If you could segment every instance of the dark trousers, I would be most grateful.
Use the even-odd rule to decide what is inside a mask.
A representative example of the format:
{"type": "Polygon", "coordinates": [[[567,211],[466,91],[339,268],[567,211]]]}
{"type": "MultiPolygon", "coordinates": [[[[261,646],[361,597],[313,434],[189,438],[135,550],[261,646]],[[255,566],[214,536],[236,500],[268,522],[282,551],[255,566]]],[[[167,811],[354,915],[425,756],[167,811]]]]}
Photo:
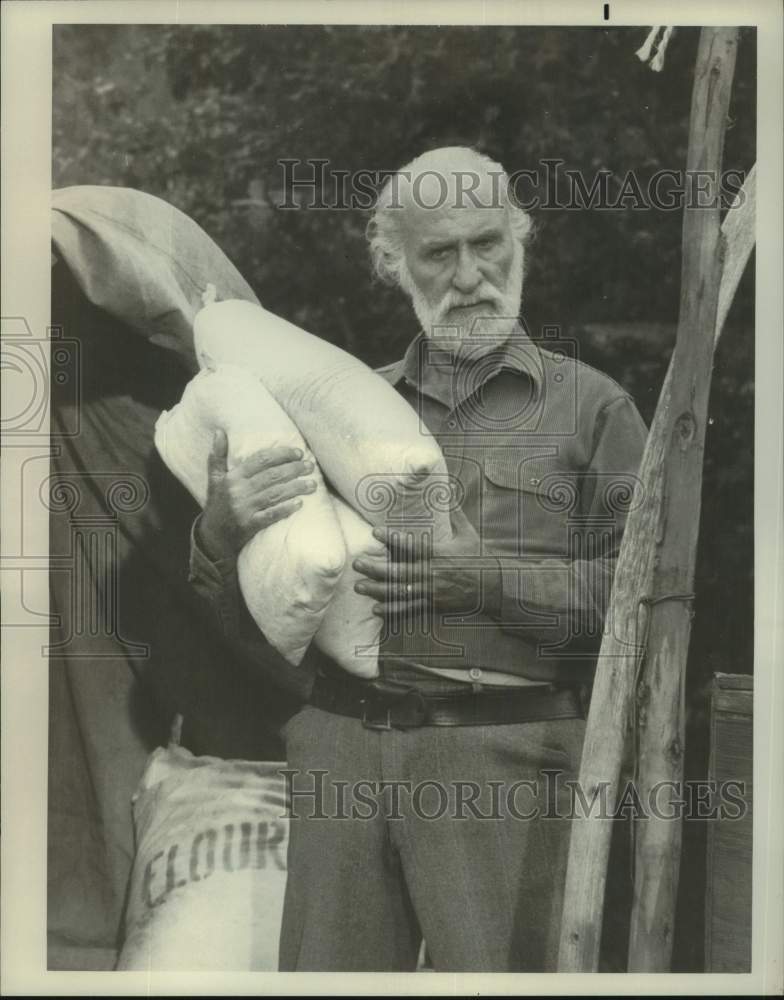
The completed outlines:
{"type": "Polygon", "coordinates": [[[293,797],[286,890],[280,952],[281,971],[405,971],[415,969],[422,935],[436,971],[555,971],[569,838],[569,814],[571,798],[563,781],[577,778],[585,723],[579,719],[492,726],[369,730],[359,721],[307,706],[287,723],[285,734],[293,797]]]}

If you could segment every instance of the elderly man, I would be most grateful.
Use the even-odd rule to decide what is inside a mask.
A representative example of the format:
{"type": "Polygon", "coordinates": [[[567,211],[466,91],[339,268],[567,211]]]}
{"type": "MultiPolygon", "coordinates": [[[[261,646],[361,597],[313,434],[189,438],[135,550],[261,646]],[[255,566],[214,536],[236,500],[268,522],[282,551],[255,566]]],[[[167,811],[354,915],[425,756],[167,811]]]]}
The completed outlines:
{"type": "MultiPolygon", "coordinates": [[[[513,201],[503,168],[468,148],[445,148],[427,152],[390,179],[379,198],[369,231],[371,253],[379,276],[397,283],[411,300],[422,330],[401,359],[380,372],[418,411],[445,454],[449,475],[453,541],[432,546],[425,525],[417,534],[394,525],[376,534],[387,544],[387,556],[358,560],[359,592],[372,596],[383,622],[379,680],[364,682],[342,673],[314,651],[307,655],[315,675],[310,701],[282,726],[293,783],[288,884],[279,957],[282,970],[413,970],[423,934],[435,970],[555,970],[572,799],[567,784],[579,767],[588,686],[628,503],[647,430],[627,393],[613,381],[576,360],[561,342],[546,350],[533,344],[518,318],[530,220],[513,201]]],[[[264,474],[224,473],[225,442],[220,442],[212,462],[213,489],[194,539],[213,556],[232,551],[266,518],[284,516],[307,472],[292,455],[261,457],[264,474]]]]}

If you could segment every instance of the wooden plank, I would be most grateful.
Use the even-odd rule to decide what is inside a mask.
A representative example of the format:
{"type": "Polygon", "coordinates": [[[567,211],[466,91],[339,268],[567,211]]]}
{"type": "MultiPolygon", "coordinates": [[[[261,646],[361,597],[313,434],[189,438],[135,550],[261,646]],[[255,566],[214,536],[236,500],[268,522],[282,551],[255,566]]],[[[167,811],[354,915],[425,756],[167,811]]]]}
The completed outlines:
{"type": "MultiPolygon", "coordinates": [[[[671,389],[675,371],[673,354],[639,470],[641,502],[631,510],[619,558],[597,669],[583,752],[580,781],[584,795],[593,796],[606,782],[610,787],[611,808],[614,808],[624,741],[630,720],[635,686],[638,651],[638,611],[641,599],[650,593],[655,543],[660,521],[662,504],[662,471],[665,448],[665,428],[669,418],[671,389]]],[[[573,823],[566,883],[566,898],[559,953],[560,971],[595,971],[597,967],[611,827],[607,821],[595,818],[573,823]]],[[[716,317],[715,340],[720,335],[726,309],[716,317]]],[[[723,301],[730,302],[738,280],[728,276],[733,285],[723,301]]]]}
{"type": "Polygon", "coordinates": [[[730,689],[726,690],[718,689],[714,694],[714,703],[717,710],[729,714],[738,715],[747,717],[751,716],[753,708],[753,694],[749,691],[730,689]]]}
{"type": "Polygon", "coordinates": [[[727,681],[742,680],[745,687],[752,679],[748,676],[718,675],[714,677],[711,710],[711,734],[709,779],[718,783],[729,781],[742,782],[747,813],[741,818],[724,817],[709,821],[707,837],[707,873],[705,923],[705,956],[707,972],[743,973],[751,970],[753,795],[753,722],[751,714],[752,691],[727,688],[727,681]]]}
{"type": "MultiPolygon", "coordinates": [[[[590,795],[603,779],[616,789],[625,734],[631,717],[639,636],[636,614],[640,599],[650,592],[653,547],[646,548],[646,541],[653,537],[661,499],[662,444],[659,427],[668,412],[673,365],[671,360],[640,468],[642,504],[630,513],[616,571],[614,587],[598,664],[583,754],[580,781],[590,795]]],[[[593,824],[594,829],[573,830],[567,874],[568,912],[563,922],[559,961],[564,971],[584,971],[585,956],[598,955],[610,830],[602,828],[602,819],[581,821],[583,826],[593,824]],[[598,873],[588,865],[589,861],[597,866],[598,873]]],[[[755,166],[721,227],[727,243],[726,258],[738,263],[723,272],[715,334],[717,344],[734,292],[753,245],[746,236],[755,231],[755,166]]],[[[718,675],[726,679],[743,675],[718,675]]]]}
{"type": "MultiPolygon", "coordinates": [[[[725,131],[737,48],[738,29],[703,29],[700,37],[691,109],[687,175],[700,170],[714,207],[688,206],[684,209],[680,313],[668,416],[662,429],[667,443],[663,467],[663,498],[651,587],[654,602],[649,605],[644,677],[638,695],[641,704],[638,733],[639,761],[638,791],[644,802],[652,789],[669,782],[673,803],[682,795],[685,730],[685,679],[693,609],[689,595],[693,592],[701,498],[704,445],[724,251],[720,226],[719,188],[725,131]]],[[[635,873],[629,952],[629,972],[668,972],[672,954],[682,838],[682,821],[652,816],[636,826],[635,873]]]]}
{"type": "Polygon", "coordinates": [[[728,690],[735,689],[753,691],[753,676],[749,674],[728,674],[719,672],[714,674],[713,682],[715,687],[728,690]]]}
{"type": "MultiPolygon", "coordinates": [[[[756,163],[745,179],[740,193],[742,198],[736,198],[722,225],[722,232],[726,249],[719,293],[715,338],[717,341],[741,278],[756,240],[756,163]]],[[[727,677],[740,675],[722,675],[727,677]]]]}

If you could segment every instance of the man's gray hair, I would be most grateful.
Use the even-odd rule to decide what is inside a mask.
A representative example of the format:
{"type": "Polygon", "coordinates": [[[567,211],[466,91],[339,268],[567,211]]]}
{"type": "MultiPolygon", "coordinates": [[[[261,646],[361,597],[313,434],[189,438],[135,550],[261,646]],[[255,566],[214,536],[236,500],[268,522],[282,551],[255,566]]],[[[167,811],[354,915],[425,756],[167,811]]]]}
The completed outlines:
{"type": "MultiPolygon", "coordinates": [[[[405,287],[410,283],[406,265],[402,236],[402,206],[399,200],[399,181],[401,177],[409,181],[416,176],[420,161],[432,155],[427,153],[415,159],[388,178],[378,196],[373,215],[368,224],[366,233],[374,269],[379,278],[386,283],[405,287]]],[[[499,206],[506,207],[513,236],[523,247],[532,233],[532,220],[526,211],[518,205],[510,188],[509,177],[502,166],[487,156],[467,147],[453,147],[453,151],[460,158],[470,157],[478,171],[495,179],[494,194],[499,206]]],[[[444,149],[432,153],[448,153],[452,151],[444,149]]],[[[455,170],[456,174],[469,172],[464,170],[455,170]]],[[[461,192],[470,198],[471,191],[461,192]]],[[[433,174],[432,170],[422,172],[433,174]]]]}

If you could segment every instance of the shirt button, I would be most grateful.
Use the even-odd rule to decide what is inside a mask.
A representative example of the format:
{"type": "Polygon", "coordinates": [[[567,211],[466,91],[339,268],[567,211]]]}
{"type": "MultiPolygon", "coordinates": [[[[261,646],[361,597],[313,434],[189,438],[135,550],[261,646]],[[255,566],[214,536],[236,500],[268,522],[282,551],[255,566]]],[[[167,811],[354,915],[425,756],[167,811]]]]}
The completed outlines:
{"type": "Polygon", "coordinates": [[[468,673],[470,678],[475,681],[478,681],[482,676],[482,670],[479,668],[471,668],[468,673]]]}
{"type": "Polygon", "coordinates": [[[534,477],[530,479],[530,485],[537,486],[541,483],[541,479],[534,477]]]}
{"type": "Polygon", "coordinates": [[[449,429],[455,429],[457,425],[455,420],[450,420],[447,425],[449,429]]]}

